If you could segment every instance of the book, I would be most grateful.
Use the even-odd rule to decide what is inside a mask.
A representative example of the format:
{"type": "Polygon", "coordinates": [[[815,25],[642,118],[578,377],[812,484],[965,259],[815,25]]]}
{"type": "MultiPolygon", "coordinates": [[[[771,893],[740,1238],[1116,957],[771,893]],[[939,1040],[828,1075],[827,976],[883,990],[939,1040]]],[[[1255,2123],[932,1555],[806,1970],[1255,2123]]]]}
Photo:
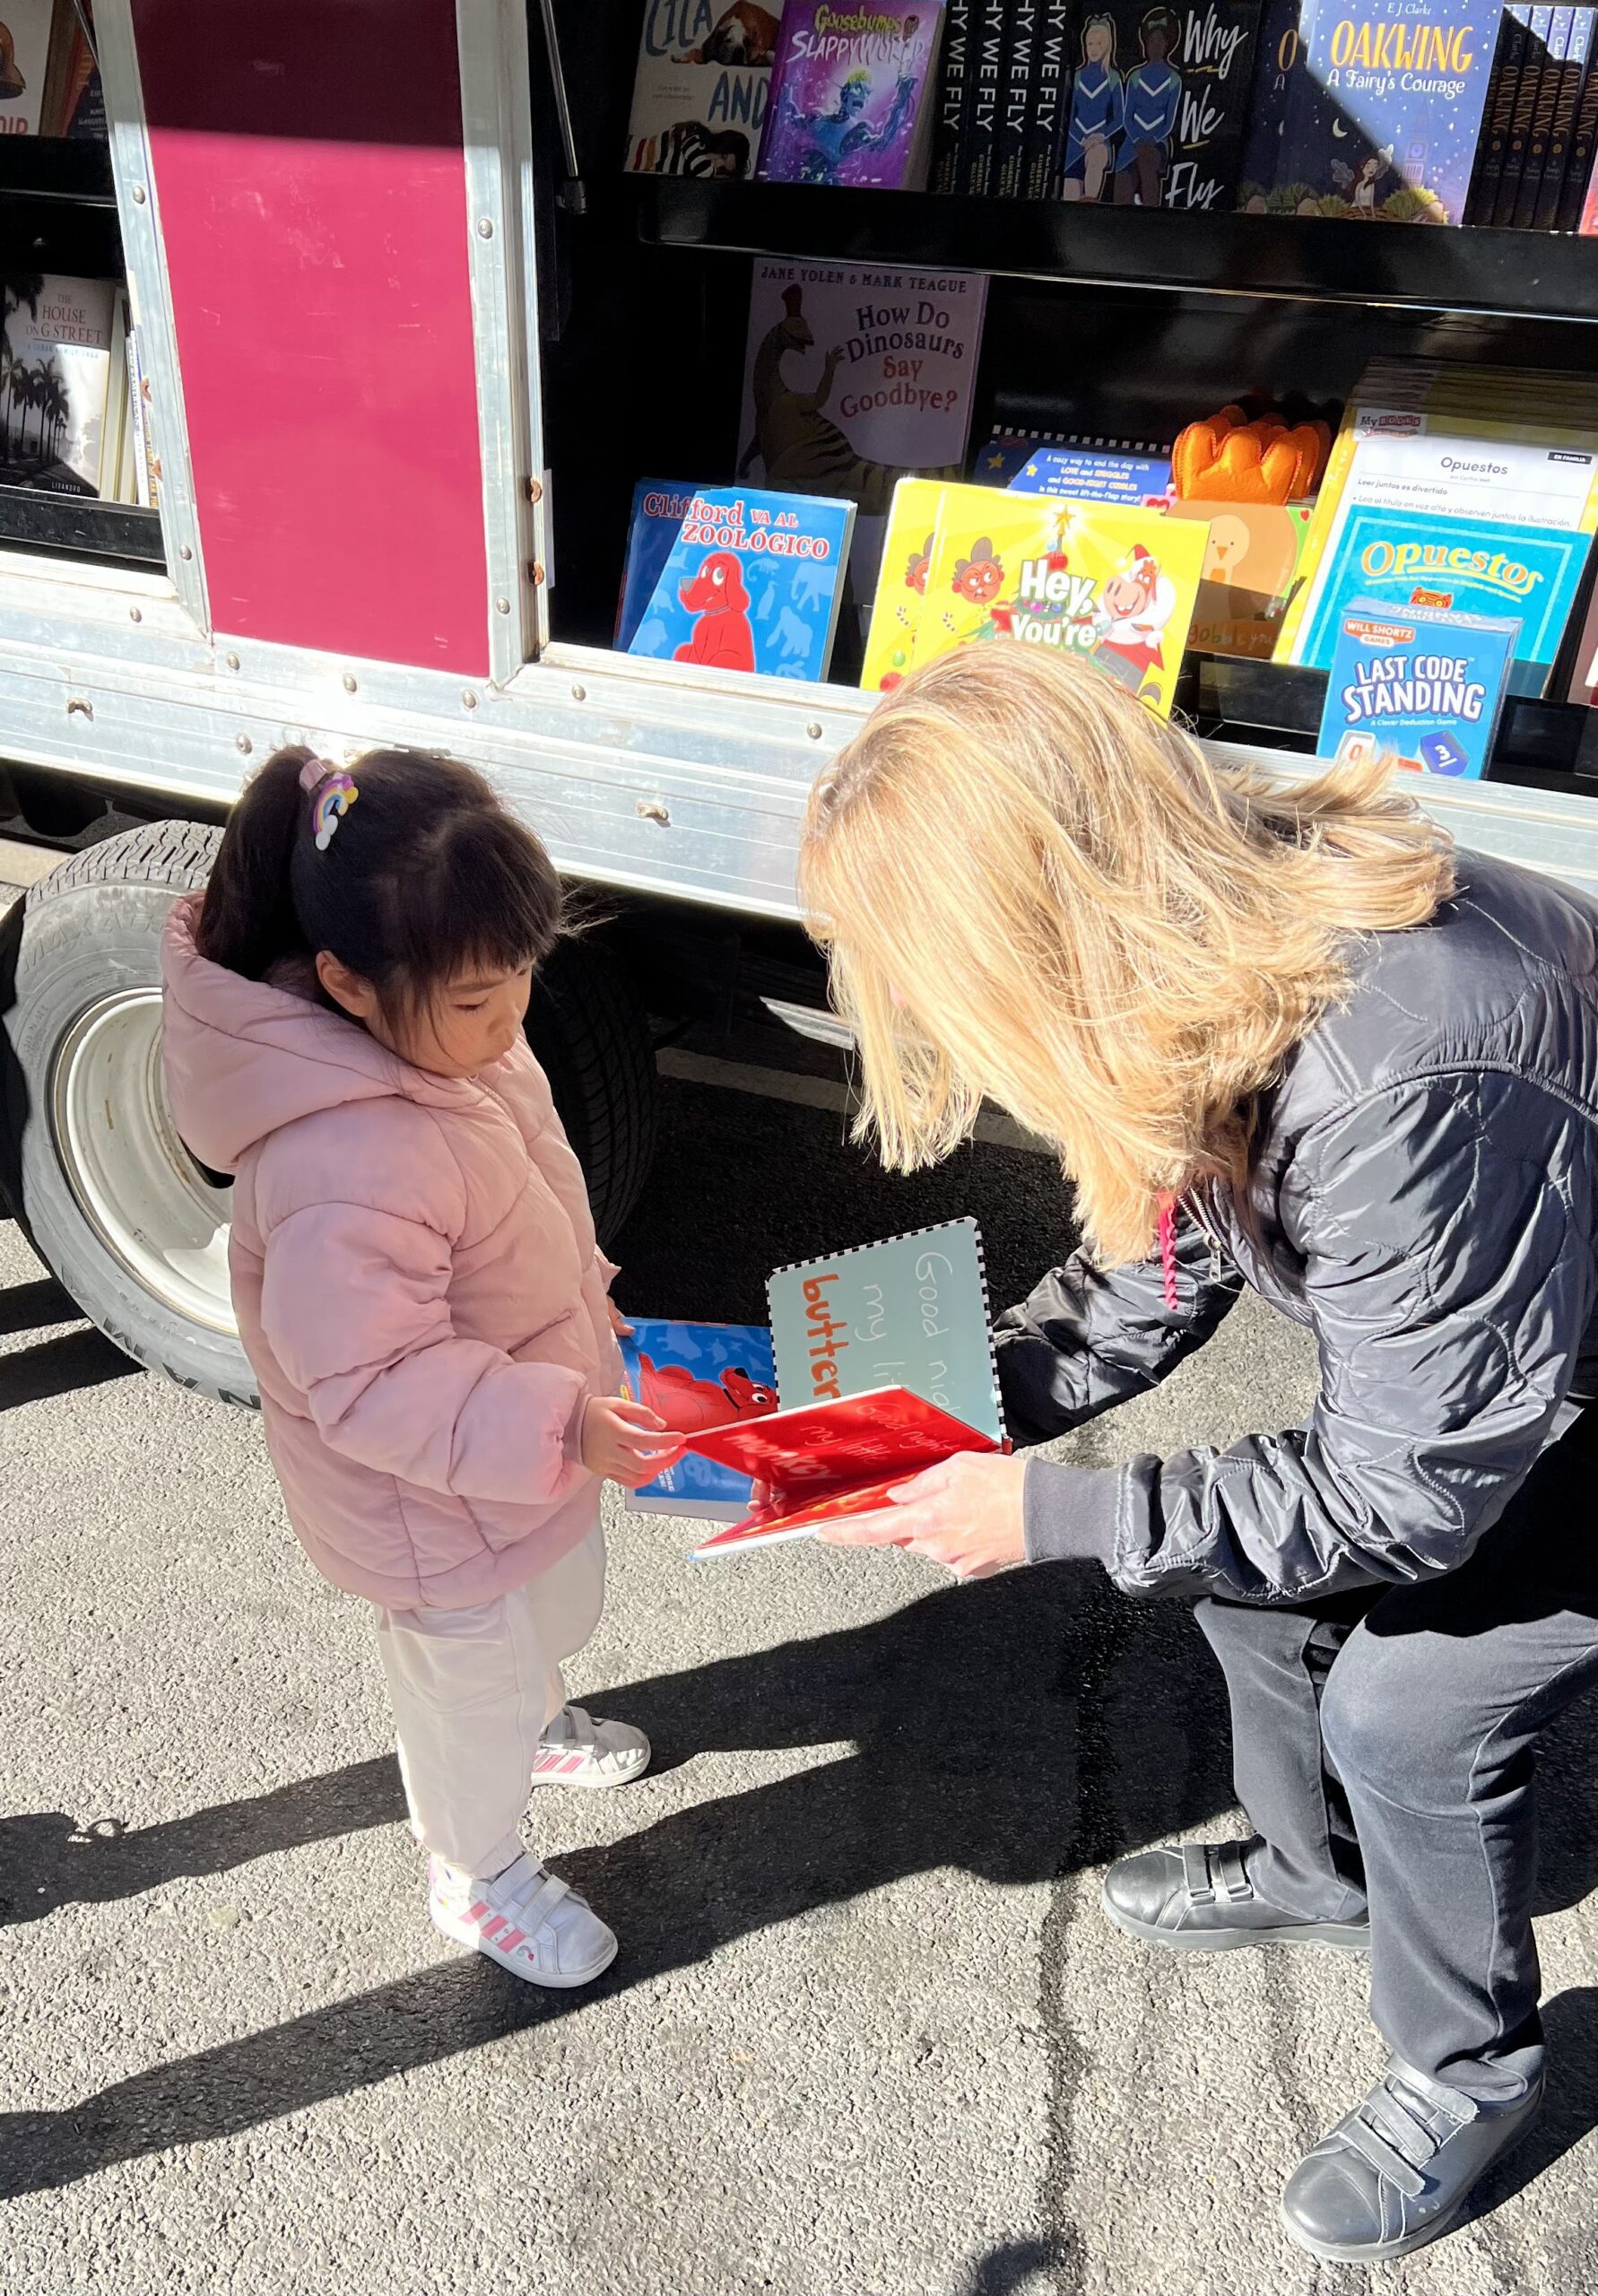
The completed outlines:
{"type": "Polygon", "coordinates": [[[1560,231],[1574,232],[1582,229],[1584,206],[1598,150],[1598,27],[1595,30],[1578,97],[1556,225],[1560,231]]]}
{"type": "Polygon", "coordinates": [[[1060,176],[1062,197],[1069,202],[1096,203],[1110,197],[1125,116],[1124,82],[1116,63],[1117,30],[1114,18],[1101,12],[1089,13],[1072,34],[1070,63],[1072,77],[1062,139],[1060,176]]]}
{"type": "Polygon", "coordinates": [[[1171,439],[1153,439],[1101,434],[1046,431],[997,424],[971,458],[969,475],[972,483],[1008,488],[1017,474],[1041,449],[1059,449],[1094,455],[1127,457],[1169,464],[1171,439]]]}
{"type": "Polygon", "coordinates": [[[1074,13],[1073,0],[1038,0],[1032,98],[1029,112],[1022,196],[1034,201],[1055,196],[1065,101],[1069,88],[1068,37],[1074,13]]]}
{"type": "Polygon", "coordinates": [[[974,0],[947,0],[940,62],[937,105],[929,188],[943,196],[956,193],[960,184],[960,140],[974,0]]]}
{"type": "Polygon", "coordinates": [[[629,125],[626,171],[736,179],[752,174],[768,109],[783,0],[648,0],[644,15],[629,125]]]}
{"type": "Polygon", "coordinates": [[[88,0],[83,0],[83,13],[76,0],[56,0],[44,102],[42,133],[52,137],[106,141],[109,130],[99,70],[85,22],[88,0]]]}
{"type": "Polygon", "coordinates": [[[1512,225],[1529,151],[1553,17],[1552,7],[1533,6],[1529,9],[1503,166],[1492,209],[1481,219],[1500,229],[1512,225]]]}
{"type": "Polygon", "coordinates": [[[1288,77],[1273,197],[1299,214],[1359,216],[1403,222],[1458,223],[1463,218],[1474,163],[1498,23],[1499,0],[1362,0],[1356,9],[1339,0],[1301,0],[1297,63],[1288,77]]]}
{"type": "Polygon", "coordinates": [[[1511,692],[1536,697],[1543,694],[1576,600],[1591,545],[1591,532],[1362,508],[1350,514],[1339,554],[1306,631],[1298,657],[1306,666],[1329,670],[1342,619],[1357,598],[1388,614],[1424,606],[1496,620],[1513,618],[1520,623],[1509,682],[1511,692]]]}
{"type": "Polygon", "coordinates": [[[1171,500],[1171,459],[1109,452],[1100,449],[1039,445],[1008,482],[1012,491],[1072,498],[1079,500],[1123,504],[1137,508],[1162,509],[1171,500]]]}
{"type": "Polygon", "coordinates": [[[876,587],[885,522],[898,480],[915,472],[958,476],[968,450],[987,285],[981,275],[755,259],[752,270],[737,473],[774,489],[850,499],[857,510],[850,566],[853,597],[863,613],[876,587]]]}
{"type": "Polygon", "coordinates": [[[1414,605],[1399,614],[1379,601],[1356,597],[1339,614],[1332,649],[1327,697],[1316,746],[1320,753],[1341,761],[1375,748],[1407,768],[1466,778],[1481,778],[1487,770],[1520,629],[1518,619],[1491,618],[1414,605]]]}
{"type": "MultiPolygon", "coordinates": [[[[631,1332],[621,1337],[625,1394],[653,1410],[670,1430],[686,1436],[751,1420],[777,1411],[777,1395],[770,1331],[767,1326],[689,1323],[660,1318],[633,1318],[631,1332]]],[[[633,1510],[685,1515],[699,1519],[741,1520],[749,1511],[754,1495],[751,1478],[696,1451],[687,1453],[628,1499],[633,1510]]]]}
{"type": "Polygon", "coordinates": [[[627,649],[630,654],[713,669],[743,671],[818,682],[826,676],[842,595],[843,578],[855,512],[849,502],[730,486],[696,489],[627,649]]]}
{"type": "Polygon", "coordinates": [[[1478,147],[1477,161],[1466,204],[1465,221],[1472,224],[1491,222],[1515,113],[1520,74],[1524,65],[1531,11],[1529,4],[1515,4],[1502,10],[1478,147]]]}
{"type": "Polygon", "coordinates": [[[1037,0],[1010,0],[1003,59],[1003,85],[995,144],[994,188],[1001,197],[1013,198],[1022,196],[1028,160],[1039,10],[1037,0]]]}
{"type": "Polygon", "coordinates": [[[53,24],[53,0],[6,0],[0,23],[0,135],[39,135],[46,132],[46,105],[53,24]]]}
{"type": "Polygon", "coordinates": [[[1208,529],[1205,553],[1187,643],[1191,651],[1255,659],[1270,659],[1299,576],[1298,568],[1313,513],[1308,505],[1230,504],[1205,501],[1174,501],[1165,511],[1168,518],[1201,520],[1208,529]]]}
{"type": "Polygon", "coordinates": [[[1598,583],[1591,587],[1580,631],[1576,639],[1564,698],[1570,702],[1591,708],[1598,706],[1598,583]]]}
{"type": "Polygon", "coordinates": [[[945,491],[913,653],[916,665],[960,643],[995,639],[1059,646],[1114,676],[1160,714],[1168,715],[1193,613],[1207,544],[1203,524],[1169,521],[1156,512],[951,484],[945,491]]]}
{"type": "Polygon", "coordinates": [[[942,0],[861,0],[838,7],[830,0],[786,0],[757,170],[761,180],[918,189],[925,181],[935,108],[935,66],[942,15],[942,0]]]}
{"type": "Polygon", "coordinates": [[[976,1220],[966,1218],[782,1267],[770,1276],[768,1292],[778,1391],[786,1408],[904,1387],[999,1443],[1004,1436],[980,1233],[976,1220]]]}
{"type": "Polygon", "coordinates": [[[845,1398],[802,1406],[690,1438],[691,1451],[751,1480],[757,1495],[746,1518],[692,1549],[692,1560],[710,1560],[815,1534],[827,1522],[883,1509],[896,1484],[961,1452],[995,1452],[1008,1447],[905,1387],[890,1387],[845,1398]]]}
{"type": "Polygon", "coordinates": [[[112,399],[113,372],[119,355],[115,283],[50,274],[7,283],[4,320],[7,376],[0,420],[0,476],[6,483],[81,496],[96,496],[113,483],[119,448],[120,399],[112,399]]]}
{"type": "Polygon", "coordinates": [[[1511,221],[1512,228],[1526,230],[1533,226],[1547,163],[1554,116],[1559,101],[1574,9],[1568,6],[1553,7],[1521,176],[1511,221]]]}
{"type": "MultiPolygon", "coordinates": [[[[1092,66],[1119,84],[1118,105],[1108,93],[1098,100],[1112,155],[1099,196],[1121,204],[1189,209],[1228,208],[1233,204],[1240,172],[1262,0],[1182,0],[1150,6],[1145,0],[1106,0],[1090,11],[1081,36],[1106,25],[1109,34],[1094,34],[1103,59],[1092,66]]],[[[1094,196],[1087,183],[1088,151],[1083,149],[1082,197],[1094,196]]]]}
{"type": "Polygon", "coordinates": [[[617,651],[628,651],[652,598],[667,560],[696,497],[692,485],[645,478],[635,486],[612,645],[617,651]]]}
{"type": "Polygon", "coordinates": [[[1550,231],[1558,228],[1579,105],[1593,46],[1595,11],[1590,6],[1577,6],[1569,11],[1571,21],[1553,109],[1541,187],[1533,220],[1533,228],[1550,231]]]}
{"type": "Polygon", "coordinates": [[[960,191],[968,196],[986,196],[994,191],[1000,114],[1003,88],[1005,42],[1005,0],[972,0],[971,31],[961,135],[960,191]]]}
{"type": "Polygon", "coordinates": [[[911,664],[944,486],[941,481],[906,477],[896,486],[887,525],[860,682],[863,691],[887,691],[899,683],[911,664]]]}
{"type": "Polygon", "coordinates": [[[131,422],[134,447],[135,502],[145,509],[159,509],[161,490],[159,465],[155,455],[150,410],[151,392],[143,364],[137,324],[130,319],[127,338],[127,355],[131,422]]]}
{"type": "Polygon", "coordinates": [[[1299,27],[1302,0],[1264,0],[1249,90],[1236,204],[1242,213],[1272,213],[1287,200],[1287,192],[1281,186],[1281,154],[1294,77],[1301,67],[1302,51],[1299,27]]]}

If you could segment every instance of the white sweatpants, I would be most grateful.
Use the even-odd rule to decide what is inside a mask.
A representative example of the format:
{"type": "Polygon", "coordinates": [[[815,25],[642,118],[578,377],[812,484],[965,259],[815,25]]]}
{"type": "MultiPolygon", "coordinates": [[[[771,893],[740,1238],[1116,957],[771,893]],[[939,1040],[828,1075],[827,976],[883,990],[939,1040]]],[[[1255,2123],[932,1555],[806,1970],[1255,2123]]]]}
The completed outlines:
{"type": "Polygon", "coordinates": [[[395,1717],[400,1761],[414,1835],[428,1850],[474,1876],[499,1872],[522,1852],[518,1825],[525,1809],[540,1736],[566,1700],[560,1663],[584,1647],[595,1629],[603,1608],[605,1561],[604,1533],[597,1521],[586,1538],[561,1560],[517,1591],[465,1610],[376,1610],[378,1644],[395,1717]]]}

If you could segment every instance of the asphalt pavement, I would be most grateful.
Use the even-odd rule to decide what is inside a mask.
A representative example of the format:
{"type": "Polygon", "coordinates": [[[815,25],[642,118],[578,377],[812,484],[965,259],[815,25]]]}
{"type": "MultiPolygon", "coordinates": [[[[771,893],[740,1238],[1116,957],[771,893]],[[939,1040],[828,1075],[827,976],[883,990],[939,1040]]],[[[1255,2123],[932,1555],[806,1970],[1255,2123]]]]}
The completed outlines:
{"type": "MultiPolygon", "coordinates": [[[[1096,1907],[1103,1864],[1130,1846],[1235,1832],[1220,1680],[1182,1605],[1124,1602],[1096,1570],[1058,1565],[962,1588],[908,1559],[795,1545],[709,1566],[687,1561],[688,1526],[613,1510],[611,1602],[597,1639],[570,1669],[574,1694],[649,1729],[656,1770],[620,1794],[537,1797],[531,1837],[618,1929],[621,1957],[588,1993],[542,1995],[442,1942],[426,1923],[367,1613],[314,1578],[288,1532],[255,1421],[138,1374],[79,1320],[11,1225],[0,1225],[0,1716],[8,1784],[0,1824],[0,2248],[16,2289],[229,2296],[1576,2296],[1598,2284],[1598,1859],[1592,1789],[1598,1712],[1569,1716],[1548,1756],[1542,1944],[1557,2083],[1548,2119],[1490,2189],[1491,2213],[1405,2264],[1359,2274],[1311,2264],[1278,2231],[1276,2196],[1298,2154],[1379,2069],[1358,1962],[1316,1952],[1160,1960],[1109,1931],[1096,1907]]],[[[665,1144],[647,1196],[622,1239],[621,1299],[636,1311],[753,1318],[768,1268],[812,1248],[975,1211],[999,1300],[1014,1296],[1069,1243],[1067,1207],[1050,1164],[1021,1149],[986,1144],[915,1182],[886,1178],[847,1144],[838,1111],[675,1076],[664,1085],[665,1144]]],[[[1300,1335],[1248,1303],[1162,1391],[1075,1437],[1064,1454],[1094,1463],[1287,1421],[1304,1406],[1314,1371],[1300,1335]]]]}

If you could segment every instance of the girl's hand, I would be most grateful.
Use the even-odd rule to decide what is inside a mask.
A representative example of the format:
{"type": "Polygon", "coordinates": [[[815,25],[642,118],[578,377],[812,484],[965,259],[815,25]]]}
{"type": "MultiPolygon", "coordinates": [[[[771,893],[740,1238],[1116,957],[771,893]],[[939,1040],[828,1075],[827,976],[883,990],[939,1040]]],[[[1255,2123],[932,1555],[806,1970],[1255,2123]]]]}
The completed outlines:
{"type": "Polygon", "coordinates": [[[624,1397],[591,1395],[584,1407],[579,1448],[582,1463],[593,1474],[614,1481],[629,1491],[638,1490],[675,1462],[683,1448],[681,1439],[667,1430],[664,1422],[645,1405],[624,1397]]]}
{"type": "Polygon", "coordinates": [[[1023,1498],[1026,1458],[992,1454],[960,1454],[890,1491],[890,1509],[824,1526],[818,1535],[835,1544],[900,1545],[944,1565],[962,1579],[981,1578],[1025,1560],[1023,1498]]]}
{"type": "Polygon", "coordinates": [[[606,1303],[612,1331],[618,1338],[633,1336],[633,1328],[613,1300],[607,1295],[606,1303]]]}

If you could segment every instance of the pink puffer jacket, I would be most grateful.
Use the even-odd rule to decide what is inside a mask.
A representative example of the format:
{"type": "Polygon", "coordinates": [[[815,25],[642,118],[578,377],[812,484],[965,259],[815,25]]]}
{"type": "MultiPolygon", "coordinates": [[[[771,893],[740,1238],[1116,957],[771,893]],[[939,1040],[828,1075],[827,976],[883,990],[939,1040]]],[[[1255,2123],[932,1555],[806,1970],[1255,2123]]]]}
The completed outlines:
{"type": "Polygon", "coordinates": [[[578,1544],[596,1519],[599,1487],[576,1455],[581,1405],[590,1392],[617,1391],[621,1367],[606,1310],[610,1265],[598,1254],[583,1178],[556,1117],[545,1076],[524,1045],[472,1081],[435,1078],[389,1054],[357,1025],[280,987],[250,981],[202,960],[195,946],[199,896],[175,905],[164,941],[166,1075],[171,1112],[186,1144],[204,1164],[236,1175],[230,1266],[243,1343],[259,1379],[268,1445],[295,1529],[317,1568],[335,1585],[390,1607],[468,1607],[521,1585],[578,1544]]]}

